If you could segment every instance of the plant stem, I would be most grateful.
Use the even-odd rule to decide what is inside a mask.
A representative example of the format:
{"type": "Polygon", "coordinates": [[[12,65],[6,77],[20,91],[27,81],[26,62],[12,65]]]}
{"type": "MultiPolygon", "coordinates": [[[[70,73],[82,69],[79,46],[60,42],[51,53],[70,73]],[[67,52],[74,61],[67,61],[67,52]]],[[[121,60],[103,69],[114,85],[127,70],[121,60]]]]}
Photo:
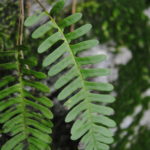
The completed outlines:
{"type": "MultiPolygon", "coordinates": [[[[24,23],[24,0],[19,0],[20,15],[19,18],[18,33],[18,37],[17,44],[18,46],[23,44],[23,37],[24,23]]],[[[25,58],[24,57],[23,51],[20,51],[21,58],[25,58]]]]}
{"type": "MultiPolygon", "coordinates": [[[[76,13],[76,8],[77,0],[73,0],[72,3],[72,14],[76,13]]],[[[75,25],[73,24],[70,29],[71,33],[72,32],[74,31],[75,25]]]]}
{"type": "Polygon", "coordinates": [[[30,13],[30,9],[31,5],[30,0],[26,0],[26,7],[27,11],[27,15],[28,17],[30,13]]]}
{"type": "Polygon", "coordinates": [[[48,12],[41,2],[39,0],[35,0],[41,7],[47,14],[48,12]]]}
{"type": "Polygon", "coordinates": [[[42,3],[38,0],[35,0],[45,12],[51,20],[52,19],[53,19],[49,14],[49,13],[42,3]]]}

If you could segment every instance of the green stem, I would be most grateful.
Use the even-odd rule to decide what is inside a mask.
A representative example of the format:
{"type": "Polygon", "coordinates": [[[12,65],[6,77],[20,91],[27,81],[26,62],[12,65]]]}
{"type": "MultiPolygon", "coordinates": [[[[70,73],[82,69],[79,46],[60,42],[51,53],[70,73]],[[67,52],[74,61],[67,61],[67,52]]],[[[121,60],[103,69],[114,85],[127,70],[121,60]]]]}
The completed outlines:
{"type": "Polygon", "coordinates": [[[18,78],[20,85],[20,97],[21,101],[20,104],[22,108],[23,112],[22,110],[23,119],[24,131],[24,133],[26,137],[27,140],[28,138],[27,128],[26,119],[26,106],[25,102],[24,98],[25,100],[24,93],[24,89],[23,91],[24,87],[23,80],[23,76],[21,70],[20,55],[20,51],[18,50],[16,55],[17,63],[18,78]]]}
{"type": "Polygon", "coordinates": [[[39,0],[35,0],[45,12],[45,13],[49,15],[48,11],[46,9],[43,5],[39,0]]]}
{"type": "Polygon", "coordinates": [[[26,117],[26,106],[24,92],[24,88],[23,79],[22,70],[21,66],[20,59],[24,59],[24,55],[22,49],[21,51],[20,47],[23,43],[23,39],[24,25],[24,0],[19,0],[20,15],[19,18],[19,25],[18,30],[19,28],[18,36],[17,45],[19,46],[16,53],[16,59],[17,67],[18,75],[18,79],[20,87],[20,95],[19,95],[21,100],[20,103],[20,105],[23,111],[22,110],[23,120],[23,124],[24,132],[26,139],[27,143],[28,141],[28,134],[27,130],[26,117]]]}

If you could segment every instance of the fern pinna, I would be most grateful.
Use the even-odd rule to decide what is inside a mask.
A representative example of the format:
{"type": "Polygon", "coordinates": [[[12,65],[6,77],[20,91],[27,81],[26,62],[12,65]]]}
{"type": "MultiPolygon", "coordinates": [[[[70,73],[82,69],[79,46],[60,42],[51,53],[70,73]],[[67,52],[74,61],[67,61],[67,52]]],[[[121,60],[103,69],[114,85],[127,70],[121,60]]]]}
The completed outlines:
{"type": "Polygon", "coordinates": [[[105,55],[100,55],[84,57],[80,57],[77,55],[81,52],[91,48],[98,44],[98,40],[88,40],[75,44],[71,42],[86,34],[91,28],[90,24],[83,25],[72,32],[65,33],[66,29],[80,20],[83,14],[76,13],[68,17],[57,23],[54,17],[60,10],[64,5],[63,0],[59,0],[52,8],[50,13],[44,12],[38,15],[34,15],[27,18],[25,22],[25,26],[30,26],[34,25],[40,21],[44,16],[48,16],[50,20],[39,27],[33,32],[32,37],[36,39],[41,38],[47,33],[51,35],[39,45],[38,53],[43,53],[50,50],[54,50],[48,56],[44,59],[43,64],[44,67],[51,65],[48,74],[50,77],[54,76],[63,71],[67,72],[61,76],[56,82],[54,86],[58,89],[62,88],[62,91],[59,93],[58,98],[60,101],[65,100],[67,101],[63,104],[70,110],[65,120],[67,122],[75,121],[72,127],[71,132],[71,139],[74,140],[81,139],[81,142],[84,146],[84,150],[108,150],[109,148],[108,144],[113,143],[113,134],[109,128],[115,127],[116,126],[115,122],[107,117],[115,112],[109,107],[105,104],[114,102],[114,97],[106,94],[98,94],[98,92],[106,92],[110,91],[114,88],[111,84],[99,82],[93,82],[87,79],[91,77],[104,76],[110,73],[108,69],[101,69],[103,68],[95,69],[85,69],[84,65],[95,64],[103,61],[106,59],[105,55]],[[55,50],[52,49],[57,46],[55,50]]]}
{"type": "Polygon", "coordinates": [[[0,124],[3,124],[2,131],[2,135],[7,135],[11,137],[1,148],[1,150],[24,150],[22,149],[29,150],[50,150],[51,136],[50,138],[52,123],[50,119],[54,117],[49,109],[52,105],[52,102],[46,97],[42,94],[49,92],[49,88],[38,80],[46,78],[46,75],[43,73],[35,71],[32,69],[35,64],[33,60],[27,59],[21,59],[20,52],[18,49],[18,51],[0,52],[0,58],[1,62],[4,61],[0,65],[0,72],[6,75],[0,79],[0,124]],[[37,97],[38,94],[41,97],[37,97]]]}

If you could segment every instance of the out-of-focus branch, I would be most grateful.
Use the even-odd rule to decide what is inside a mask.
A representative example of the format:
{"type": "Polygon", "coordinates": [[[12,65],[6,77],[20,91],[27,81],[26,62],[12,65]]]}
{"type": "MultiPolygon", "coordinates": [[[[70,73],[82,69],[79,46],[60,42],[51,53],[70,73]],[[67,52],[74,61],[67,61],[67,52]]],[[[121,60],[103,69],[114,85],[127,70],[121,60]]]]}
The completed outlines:
{"type": "Polygon", "coordinates": [[[38,0],[35,0],[40,6],[48,16],[51,20],[52,18],[49,14],[49,13],[42,3],[38,0]]]}
{"type": "MultiPolygon", "coordinates": [[[[24,20],[25,16],[24,3],[25,5],[24,0],[19,0],[20,15],[19,18],[18,33],[17,45],[19,46],[23,45],[23,41],[24,27],[24,20]]],[[[20,54],[20,56],[23,60],[24,59],[24,55],[23,50],[20,49],[18,52],[18,54],[20,54]]],[[[29,69],[29,66],[27,65],[26,64],[26,68],[29,69]]],[[[19,55],[17,55],[18,58],[17,59],[19,60],[19,55]]]]}
{"type": "Polygon", "coordinates": [[[23,41],[23,37],[24,23],[24,0],[19,0],[19,4],[20,12],[19,19],[18,30],[18,34],[17,45],[22,45],[23,41]]]}
{"type": "MultiPolygon", "coordinates": [[[[18,30],[18,34],[17,45],[22,45],[23,43],[23,37],[24,23],[24,13],[25,15],[24,10],[24,0],[19,0],[20,15],[19,18],[18,30]]],[[[22,58],[24,58],[23,51],[20,51],[20,54],[22,58]]]]}
{"type": "Polygon", "coordinates": [[[30,9],[31,5],[30,0],[26,0],[26,5],[27,13],[28,17],[30,13],[30,9]]]}
{"type": "MultiPolygon", "coordinates": [[[[72,14],[76,13],[76,10],[77,0],[72,0],[72,14]]],[[[72,25],[70,29],[71,32],[74,31],[75,25],[72,25]]]]}
{"type": "Polygon", "coordinates": [[[48,13],[46,9],[43,5],[39,0],[35,0],[46,13],[48,13]]]}
{"type": "Polygon", "coordinates": [[[20,28],[21,32],[20,30],[20,37],[21,35],[20,39],[20,43],[22,46],[23,41],[23,37],[24,23],[24,15],[25,17],[24,8],[24,0],[21,0],[21,17],[20,15],[21,19],[20,17],[21,21],[21,30],[20,28]]]}

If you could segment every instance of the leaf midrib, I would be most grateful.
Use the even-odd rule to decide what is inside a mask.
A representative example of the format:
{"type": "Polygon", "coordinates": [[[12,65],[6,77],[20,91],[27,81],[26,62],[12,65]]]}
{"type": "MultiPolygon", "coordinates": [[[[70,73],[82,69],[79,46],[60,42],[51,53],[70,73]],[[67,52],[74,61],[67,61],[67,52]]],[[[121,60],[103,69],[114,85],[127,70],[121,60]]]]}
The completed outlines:
{"type": "Polygon", "coordinates": [[[22,74],[21,69],[20,65],[21,66],[19,59],[20,59],[19,56],[20,56],[19,49],[16,53],[17,64],[18,76],[19,76],[18,80],[20,84],[19,83],[20,87],[20,90],[19,88],[20,93],[20,97],[22,101],[20,103],[23,109],[23,114],[22,112],[23,118],[24,132],[27,142],[28,140],[28,134],[27,129],[26,118],[26,114],[25,116],[26,112],[26,106],[24,98],[25,98],[24,93],[24,87],[22,74]]]}

